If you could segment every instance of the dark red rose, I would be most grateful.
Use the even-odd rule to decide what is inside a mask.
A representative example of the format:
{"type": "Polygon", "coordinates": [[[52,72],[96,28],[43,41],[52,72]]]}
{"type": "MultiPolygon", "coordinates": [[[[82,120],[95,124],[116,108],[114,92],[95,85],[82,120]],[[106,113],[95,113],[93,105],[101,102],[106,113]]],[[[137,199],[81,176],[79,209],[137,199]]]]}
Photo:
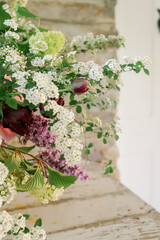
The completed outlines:
{"type": "Polygon", "coordinates": [[[28,107],[18,106],[18,109],[16,110],[9,107],[8,105],[4,104],[3,107],[3,126],[4,128],[8,128],[17,134],[23,136],[28,133],[29,133],[29,128],[31,124],[32,116],[32,112],[28,107]]]}
{"type": "Polygon", "coordinates": [[[89,90],[88,85],[88,81],[84,78],[78,78],[76,79],[71,83],[74,93],[78,94],[82,94],[88,91],[89,90]]]}

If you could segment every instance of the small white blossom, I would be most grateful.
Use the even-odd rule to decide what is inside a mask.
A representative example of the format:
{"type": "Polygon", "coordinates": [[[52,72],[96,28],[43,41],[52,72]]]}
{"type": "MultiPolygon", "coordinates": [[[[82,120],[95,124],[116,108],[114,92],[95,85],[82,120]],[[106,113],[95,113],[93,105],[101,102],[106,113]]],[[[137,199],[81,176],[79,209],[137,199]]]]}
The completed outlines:
{"type": "Polygon", "coordinates": [[[48,46],[46,42],[42,41],[41,42],[40,40],[36,42],[32,45],[30,45],[30,52],[35,53],[33,54],[37,54],[37,53],[46,51],[48,48],[48,46]]]}
{"type": "Polygon", "coordinates": [[[96,65],[92,67],[89,72],[89,78],[90,78],[96,81],[101,81],[99,80],[103,79],[103,68],[101,66],[97,65],[96,65]]]}
{"type": "Polygon", "coordinates": [[[4,21],[4,25],[8,26],[15,30],[16,31],[18,27],[18,25],[14,19],[8,19],[4,21]]]}
{"type": "Polygon", "coordinates": [[[7,232],[11,230],[12,229],[13,219],[11,215],[9,214],[4,210],[5,211],[0,212],[0,239],[4,238],[7,234],[7,232]]]}
{"type": "Polygon", "coordinates": [[[5,10],[9,9],[9,5],[7,4],[3,4],[2,6],[3,10],[5,10]]]}
{"type": "MultiPolygon", "coordinates": [[[[42,227],[36,226],[38,227],[31,228],[30,234],[31,232],[32,239],[37,240],[46,240],[47,238],[46,239],[46,234],[44,230],[45,229],[40,228],[42,227]]],[[[57,191],[55,190],[59,191],[59,189],[55,189],[54,193],[55,192],[57,191]]]]}
{"type": "Polygon", "coordinates": [[[35,67],[43,67],[44,65],[44,60],[43,59],[39,57],[34,57],[36,58],[31,61],[31,65],[35,67]]]}
{"type": "Polygon", "coordinates": [[[19,234],[14,236],[13,239],[14,240],[32,240],[33,239],[30,233],[24,234],[26,233],[20,232],[19,234]]]}
{"type": "Polygon", "coordinates": [[[5,34],[6,39],[9,39],[11,37],[15,39],[15,40],[19,40],[20,38],[18,34],[14,32],[10,31],[7,31],[5,34]]]}
{"type": "Polygon", "coordinates": [[[77,36],[73,38],[71,44],[70,45],[71,47],[76,46],[77,46],[82,43],[82,37],[81,36],[77,36]]]}
{"type": "Polygon", "coordinates": [[[16,213],[18,214],[13,215],[13,226],[12,230],[14,234],[18,233],[20,229],[24,230],[26,225],[26,218],[20,213],[16,213]]]}
{"type": "Polygon", "coordinates": [[[121,71],[121,69],[120,65],[116,59],[110,59],[105,63],[106,67],[107,65],[108,67],[113,73],[117,73],[121,71]]]}
{"type": "Polygon", "coordinates": [[[8,168],[1,162],[0,163],[0,184],[1,186],[4,182],[9,172],[8,168]]]}
{"type": "Polygon", "coordinates": [[[56,101],[52,100],[49,100],[47,103],[47,105],[45,105],[44,110],[46,111],[53,110],[53,114],[57,114],[55,113],[59,112],[60,108],[58,104],[57,105],[56,101]]]}
{"type": "MultiPolygon", "coordinates": [[[[51,201],[56,201],[60,198],[64,191],[64,188],[63,187],[59,188],[56,188],[53,184],[51,187],[51,185],[47,183],[47,179],[45,179],[45,183],[43,187],[39,190],[31,191],[31,194],[37,198],[40,202],[44,204],[48,204],[50,200],[51,201]]],[[[36,232],[36,229],[35,230],[36,232]]]]}

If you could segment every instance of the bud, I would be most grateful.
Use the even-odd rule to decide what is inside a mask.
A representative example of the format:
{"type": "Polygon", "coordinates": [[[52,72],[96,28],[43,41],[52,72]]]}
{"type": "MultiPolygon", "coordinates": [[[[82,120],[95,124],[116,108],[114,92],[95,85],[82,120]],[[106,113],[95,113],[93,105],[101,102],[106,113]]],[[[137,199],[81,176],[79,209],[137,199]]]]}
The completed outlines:
{"type": "Polygon", "coordinates": [[[17,110],[10,108],[7,104],[3,105],[3,126],[4,128],[8,128],[14,132],[19,135],[24,136],[24,135],[29,133],[29,128],[31,124],[32,114],[32,112],[28,107],[18,106],[18,108],[17,110]]]}
{"type": "Polygon", "coordinates": [[[74,93],[78,94],[82,94],[88,91],[89,90],[88,85],[88,81],[84,78],[78,78],[76,79],[71,83],[74,93]]]}

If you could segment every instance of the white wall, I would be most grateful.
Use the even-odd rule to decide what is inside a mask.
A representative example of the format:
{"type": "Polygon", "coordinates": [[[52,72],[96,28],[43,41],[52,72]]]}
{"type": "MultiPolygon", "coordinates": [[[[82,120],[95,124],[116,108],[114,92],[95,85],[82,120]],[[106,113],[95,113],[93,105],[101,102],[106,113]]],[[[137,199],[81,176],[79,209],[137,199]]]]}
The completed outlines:
{"type": "Polygon", "coordinates": [[[118,31],[126,36],[126,48],[122,49],[117,53],[120,60],[124,56],[149,56],[152,61],[152,65],[150,68],[151,73],[149,77],[143,73],[139,74],[131,73],[124,74],[121,76],[124,81],[124,86],[121,93],[119,109],[119,115],[121,119],[122,134],[119,143],[120,152],[119,167],[121,175],[121,181],[128,187],[143,199],[160,211],[160,138],[160,32],[158,32],[157,23],[158,17],[157,8],[160,7],[160,0],[118,0],[116,11],[116,19],[118,31]]]}

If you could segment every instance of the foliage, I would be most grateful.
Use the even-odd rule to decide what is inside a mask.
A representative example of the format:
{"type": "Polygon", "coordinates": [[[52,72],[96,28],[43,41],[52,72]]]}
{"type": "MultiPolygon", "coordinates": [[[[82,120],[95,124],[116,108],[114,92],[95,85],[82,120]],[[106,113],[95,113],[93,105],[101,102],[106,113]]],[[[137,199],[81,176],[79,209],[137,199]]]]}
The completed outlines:
{"type": "MultiPolygon", "coordinates": [[[[42,202],[47,203],[51,201],[59,200],[64,190],[76,182],[77,178],[83,180],[89,179],[87,174],[80,168],[79,164],[82,158],[82,135],[86,140],[86,134],[94,134],[103,144],[107,144],[110,138],[119,140],[118,117],[112,122],[103,123],[99,118],[92,115],[92,110],[97,108],[101,111],[105,111],[112,106],[117,107],[117,100],[109,98],[107,94],[109,90],[120,91],[121,87],[120,75],[125,72],[132,71],[138,74],[142,69],[145,74],[150,75],[147,66],[151,61],[146,57],[143,58],[139,57],[133,58],[125,57],[120,63],[115,59],[109,59],[102,67],[93,61],[83,62],[78,61],[78,55],[90,52],[94,54],[98,51],[103,51],[109,46],[119,47],[124,46],[125,40],[123,36],[112,36],[106,37],[102,34],[95,36],[91,33],[87,34],[83,37],[79,36],[72,39],[70,43],[67,42],[64,35],[60,32],[54,31],[49,31],[40,27],[40,22],[39,18],[25,8],[25,4],[23,0],[19,1],[14,0],[10,6],[4,2],[0,2],[0,118],[0,126],[3,131],[7,128],[13,131],[11,135],[17,134],[22,145],[29,140],[33,143],[30,147],[23,146],[18,147],[7,144],[7,139],[3,136],[0,148],[0,162],[4,170],[1,185],[6,186],[7,182],[6,195],[2,197],[0,191],[0,204],[10,203],[11,198],[8,196],[14,196],[16,191],[24,192],[28,191],[42,202]],[[33,154],[35,146],[39,150],[38,155],[33,154]],[[37,20],[37,25],[31,24],[30,19],[37,20]]],[[[8,219],[7,231],[4,222],[4,235],[11,234],[19,236],[23,239],[24,235],[30,239],[34,239],[34,234],[37,234],[36,229],[42,234],[44,240],[47,238],[41,227],[42,223],[41,219],[37,220],[32,231],[24,226],[19,229],[18,232],[14,232],[12,224],[13,218],[5,212],[1,212],[2,215],[7,215],[8,219]]],[[[84,154],[89,155],[94,146],[92,142],[85,141],[84,154]]],[[[105,174],[112,173],[115,168],[111,166],[112,161],[106,164],[105,174]]],[[[24,218],[28,219],[29,215],[19,216],[23,223],[24,218]]]]}

